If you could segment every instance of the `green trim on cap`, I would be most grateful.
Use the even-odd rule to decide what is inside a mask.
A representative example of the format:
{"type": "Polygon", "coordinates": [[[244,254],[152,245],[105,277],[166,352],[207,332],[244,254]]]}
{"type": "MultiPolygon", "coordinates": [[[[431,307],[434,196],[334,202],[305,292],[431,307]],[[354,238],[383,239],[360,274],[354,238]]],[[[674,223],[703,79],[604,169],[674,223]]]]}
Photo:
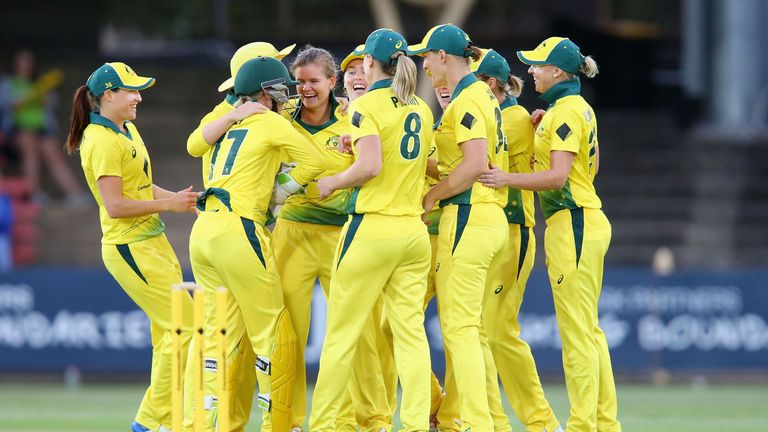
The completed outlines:
{"type": "Polygon", "coordinates": [[[236,96],[245,95],[250,95],[264,90],[263,86],[265,83],[280,84],[287,86],[300,84],[292,79],[286,67],[281,61],[271,57],[257,57],[244,63],[240,68],[235,78],[234,93],[236,96]]]}
{"type": "Polygon", "coordinates": [[[469,48],[473,43],[465,31],[458,27],[452,24],[444,24],[432,28],[427,33],[421,43],[410,46],[407,50],[407,55],[420,55],[430,51],[437,51],[442,50],[449,54],[464,57],[469,57],[473,54],[469,48]]]}
{"type": "Polygon", "coordinates": [[[113,122],[109,119],[95,112],[91,112],[89,115],[89,123],[106,127],[112,130],[117,133],[122,134],[132,141],[132,137],[130,133],[130,130],[126,127],[124,132],[113,122]]]}
{"type": "Polygon", "coordinates": [[[479,74],[487,75],[505,83],[508,81],[511,73],[511,69],[506,59],[493,49],[489,49],[484,54],[477,68],[474,72],[476,75],[479,74]]]}
{"type": "Polygon", "coordinates": [[[459,82],[453,92],[451,96],[451,101],[455,100],[464,89],[468,87],[472,84],[478,81],[477,77],[471,73],[464,76],[459,82]]]}
{"type": "Polygon", "coordinates": [[[381,28],[374,31],[368,36],[362,49],[353,51],[353,55],[360,55],[369,54],[378,61],[388,65],[393,65],[397,63],[397,59],[390,58],[399,50],[405,54],[407,53],[408,44],[404,37],[399,33],[391,29],[385,28],[381,28]]]}
{"type": "Polygon", "coordinates": [[[99,96],[108,90],[114,90],[120,88],[130,90],[143,90],[155,84],[155,78],[138,76],[131,68],[123,63],[117,62],[113,63],[106,63],[95,70],[86,81],[86,85],[93,96],[99,96]],[[115,68],[124,69],[123,74],[115,68]]]}
{"type": "Polygon", "coordinates": [[[393,80],[391,79],[383,79],[378,81],[377,81],[372,85],[369,88],[368,92],[375,90],[385,88],[390,88],[392,85],[393,80]]]}
{"type": "Polygon", "coordinates": [[[534,50],[526,51],[517,51],[517,55],[521,62],[530,65],[544,65],[551,64],[569,73],[574,74],[578,73],[579,69],[584,62],[584,56],[582,55],[578,46],[567,38],[554,37],[550,37],[537,46],[534,50]]]}
{"type": "Polygon", "coordinates": [[[578,77],[574,77],[573,79],[560,82],[551,87],[545,92],[538,96],[543,100],[549,103],[550,108],[560,99],[567,96],[576,95],[580,95],[580,81],[578,77]]]}

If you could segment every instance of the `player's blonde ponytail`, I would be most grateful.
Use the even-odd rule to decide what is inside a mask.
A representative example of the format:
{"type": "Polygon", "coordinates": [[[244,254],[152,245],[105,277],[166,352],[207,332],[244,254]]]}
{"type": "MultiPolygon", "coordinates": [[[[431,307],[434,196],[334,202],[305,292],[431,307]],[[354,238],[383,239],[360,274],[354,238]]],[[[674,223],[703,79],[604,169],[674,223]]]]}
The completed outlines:
{"type": "Polygon", "coordinates": [[[87,86],[83,85],[77,89],[73,98],[69,134],[65,144],[65,149],[68,155],[72,155],[79,147],[83,137],[83,133],[90,121],[90,113],[93,111],[98,111],[98,105],[100,97],[98,99],[91,96],[87,86]]]}
{"type": "Polygon", "coordinates": [[[417,84],[417,69],[415,64],[412,59],[405,55],[400,50],[392,56],[396,61],[396,66],[394,66],[394,71],[392,85],[393,91],[402,104],[409,104],[415,93],[417,84]]]}
{"type": "Polygon", "coordinates": [[[523,86],[523,81],[519,77],[510,74],[508,81],[505,83],[504,88],[505,93],[513,97],[519,97],[522,92],[523,86]]]}
{"type": "Polygon", "coordinates": [[[593,78],[595,76],[599,73],[599,69],[597,64],[595,60],[590,56],[586,56],[582,64],[579,69],[579,72],[589,78],[593,78]]]}

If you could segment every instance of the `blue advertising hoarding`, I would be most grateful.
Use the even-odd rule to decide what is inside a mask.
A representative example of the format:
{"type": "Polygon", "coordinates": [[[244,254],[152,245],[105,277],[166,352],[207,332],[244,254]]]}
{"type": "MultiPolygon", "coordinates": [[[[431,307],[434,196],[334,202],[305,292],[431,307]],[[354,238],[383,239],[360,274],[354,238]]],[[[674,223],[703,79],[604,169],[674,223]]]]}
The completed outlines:
{"type": "MultiPolygon", "coordinates": [[[[666,277],[659,277],[644,269],[612,268],[606,270],[600,305],[600,323],[606,334],[616,372],[642,372],[658,368],[689,370],[768,371],[768,271],[713,272],[709,271],[680,272],[666,277]]],[[[33,268],[0,275],[0,372],[57,372],[74,365],[84,372],[126,373],[145,372],[149,369],[151,351],[148,320],[104,269],[33,268]]],[[[544,269],[536,269],[531,276],[520,316],[522,337],[531,345],[540,373],[561,373],[560,340],[548,281],[544,269]]],[[[325,328],[325,302],[320,289],[316,287],[312,310],[312,321],[306,355],[309,376],[316,374],[325,328]]],[[[434,369],[440,374],[444,368],[444,356],[435,304],[430,304],[425,322],[431,348],[434,369]]]]}

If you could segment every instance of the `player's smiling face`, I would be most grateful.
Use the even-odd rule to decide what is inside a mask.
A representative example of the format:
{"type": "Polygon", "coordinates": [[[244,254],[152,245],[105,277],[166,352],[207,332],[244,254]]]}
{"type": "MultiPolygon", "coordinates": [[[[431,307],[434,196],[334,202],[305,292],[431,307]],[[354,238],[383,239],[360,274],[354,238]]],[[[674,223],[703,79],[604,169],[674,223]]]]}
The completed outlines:
{"type": "Polygon", "coordinates": [[[554,76],[557,72],[557,68],[551,65],[531,65],[527,72],[533,76],[535,86],[535,90],[539,93],[544,93],[556,83],[558,82],[557,78],[554,76]]]}
{"type": "Polygon", "coordinates": [[[102,103],[105,102],[109,104],[109,110],[117,116],[124,121],[135,120],[137,112],[137,106],[142,100],[140,93],[136,90],[118,89],[117,90],[104,92],[109,95],[106,99],[102,97],[102,103]]]}
{"type": "Polygon", "coordinates": [[[318,63],[310,63],[294,68],[295,79],[301,83],[297,85],[297,90],[301,98],[302,105],[311,111],[327,105],[332,89],[336,86],[336,80],[335,76],[330,78],[325,75],[324,67],[318,63]]]}
{"type": "Polygon", "coordinates": [[[362,59],[354,59],[348,63],[347,67],[344,73],[344,87],[350,100],[353,100],[362,95],[367,91],[368,85],[365,77],[362,59]]]}
{"type": "Polygon", "coordinates": [[[447,106],[451,100],[451,93],[448,88],[444,86],[439,87],[435,88],[435,93],[439,104],[444,111],[447,106]]]}
{"type": "Polygon", "coordinates": [[[428,51],[423,57],[423,68],[426,72],[428,76],[432,79],[432,83],[435,88],[446,85],[446,71],[445,54],[437,51],[428,51]]]}

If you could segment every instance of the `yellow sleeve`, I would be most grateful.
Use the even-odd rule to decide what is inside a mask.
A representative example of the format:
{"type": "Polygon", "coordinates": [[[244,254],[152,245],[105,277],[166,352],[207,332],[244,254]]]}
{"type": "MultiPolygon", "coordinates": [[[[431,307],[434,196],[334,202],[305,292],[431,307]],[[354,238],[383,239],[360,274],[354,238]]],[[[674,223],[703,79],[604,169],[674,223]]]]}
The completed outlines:
{"type": "Polygon", "coordinates": [[[95,181],[104,176],[113,176],[122,177],[123,147],[115,140],[95,143],[91,149],[89,162],[93,172],[95,181]]]}
{"type": "Polygon", "coordinates": [[[453,127],[455,131],[456,143],[460,144],[473,139],[488,139],[487,135],[485,122],[485,118],[482,113],[482,109],[478,104],[471,100],[463,100],[460,105],[455,107],[454,111],[454,115],[452,119],[454,123],[453,127]]]}
{"type": "Polygon", "coordinates": [[[573,153],[578,153],[580,148],[581,138],[581,119],[575,111],[565,110],[557,112],[551,123],[551,142],[550,151],[567,151],[573,153]]]}
{"type": "Polygon", "coordinates": [[[379,126],[375,118],[375,116],[371,115],[370,111],[366,105],[362,103],[355,103],[358,101],[353,101],[349,108],[349,112],[351,112],[350,121],[351,128],[350,129],[351,141],[354,146],[358,139],[367,136],[376,135],[380,135],[380,131],[379,126]]]}
{"type": "Polygon", "coordinates": [[[330,165],[330,161],[326,162],[327,157],[315,144],[310,142],[298,132],[289,124],[287,120],[280,118],[285,124],[275,124],[273,132],[276,134],[276,144],[281,152],[281,156],[287,156],[288,161],[295,162],[299,165],[289,173],[293,179],[301,185],[306,185],[311,181],[319,177],[326,167],[330,165]]]}
{"type": "Polygon", "coordinates": [[[209,123],[221,117],[225,113],[214,110],[203,117],[198,126],[189,136],[187,142],[187,150],[190,155],[194,157],[201,157],[209,151],[213,147],[206,142],[203,136],[202,129],[209,123]]]}

